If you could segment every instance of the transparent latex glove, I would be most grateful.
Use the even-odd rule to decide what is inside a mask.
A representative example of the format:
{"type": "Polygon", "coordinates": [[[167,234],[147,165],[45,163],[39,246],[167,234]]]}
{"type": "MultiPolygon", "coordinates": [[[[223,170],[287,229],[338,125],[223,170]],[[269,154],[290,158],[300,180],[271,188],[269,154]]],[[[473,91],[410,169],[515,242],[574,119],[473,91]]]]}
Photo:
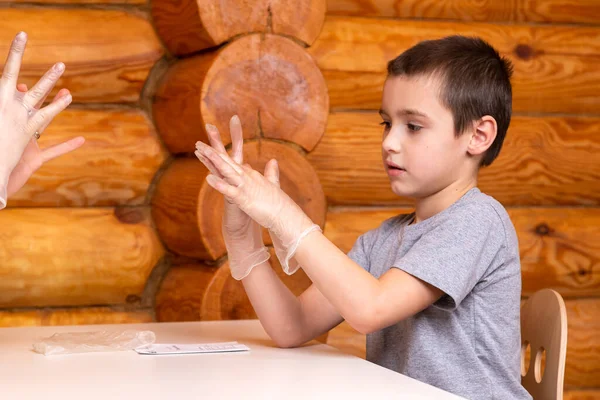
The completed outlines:
{"type": "MultiPolygon", "coordinates": [[[[231,273],[234,279],[240,280],[246,277],[254,267],[268,260],[270,255],[262,240],[262,228],[234,203],[226,198],[224,204],[224,212],[222,222],[222,234],[226,245],[231,273]]],[[[230,119],[230,132],[232,140],[232,159],[240,165],[243,161],[243,133],[239,118],[235,116],[230,119]]],[[[212,147],[216,153],[229,157],[216,126],[206,124],[206,130],[212,147]]],[[[209,170],[213,175],[221,176],[216,166],[197,149],[195,153],[198,158],[209,170]]],[[[200,142],[196,144],[198,148],[200,142]]]]}
{"type": "Polygon", "coordinates": [[[271,180],[274,175],[278,175],[278,168],[275,160],[271,160],[267,165],[266,174],[269,179],[247,165],[241,165],[227,155],[212,148],[198,141],[197,150],[204,159],[210,162],[215,172],[207,176],[208,184],[224,195],[226,200],[237,205],[256,222],[269,230],[271,235],[276,238],[275,244],[279,249],[278,254],[285,272],[289,274],[296,272],[289,263],[302,239],[312,232],[321,229],[318,225],[314,224],[296,203],[271,180]]]}
{"type": "Polygon", "coordinates": [[[22,92],[17,89],[17,82],[24,51],[28,36],[22,31],[13,39],[0,81],[0,209],[6,206],[7,198],[10,193],[9,182],[13,171],[21,159],[32,138],[39,136],[56,115],[69,105],[72,99],[69,93],[59,96],[46,107],[40,108],[47,96],[51,91],[64,71],[64,64],[60,63],[55,64],[29,91],[22,92]]]}
{"type": "MultiPolygon", "coordinates": [[[[302,238],[298,238],[292,242],[285,245],[273,231],[269,228],[269,233],[272,240],[276,255],[285,273],[291,275],[301,268],[300,264],[293,257],[298,244],[302,238]]],[[[279,171],[277,163],[275,160],[271,160],[266,166],[264,175],[266,179],[280,189],[279,171]]],[[[313,225],[305,234],[305,235],[315,230],[321,230],[317,225],[313,225]]]]}
{"type": "MultiPolygon", "coordinates": [[[[38,141],[35,137],[32,137],[26,147],[19,161],[10,174],[7,187],[7,195],[9,197],[16,193],[39,168],[48,161],[73,151],[84,145],[85,139],[80,136],[68,140],[62,143],[45,148],[40,148],[38,141]]],[[[60,98],[69,94],[68,89],[61,89],[57,94],[53,101],[58,101],[60,98]]],[[[24,84],[18,84],[17,89],[21,92],[26,92],[28,87],[24,84]]],[[[46,125],[39,130],[39,134],[46,129],[46,125]]],[[[40,102],[35,110],[39,109],[40,102]]]]}

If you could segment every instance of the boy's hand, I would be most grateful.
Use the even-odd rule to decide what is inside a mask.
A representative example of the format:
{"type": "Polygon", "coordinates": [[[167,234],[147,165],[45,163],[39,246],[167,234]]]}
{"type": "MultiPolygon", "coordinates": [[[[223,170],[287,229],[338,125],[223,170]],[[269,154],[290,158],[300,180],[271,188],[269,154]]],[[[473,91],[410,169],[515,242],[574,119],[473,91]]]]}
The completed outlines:
{"type": "MultiPolygon", "coordinates": [[[[283,269],[288,275],[292,275],[294,273],[300,268],[300,264],[293,258],[287,258],[288,249],[284,246],[279,237],[269,230],[269,234],[272,240],[277,257],[279,259],[283,269]]],[[[279,171],[276,160],[271,160],[266,164],[264,176],[267,180],[272,183],[278,188],[280,188],[279,171]]]]}
{"type": "MultiPolygon", "coordinates": [[[[222,232],[227,249],[231,273],[235,279],[240,280],[247,276],[254,266],[258,265],[268,260],[270,256],[263,242],[261,227],[234,203],[225,198],[222,232]]],[[[232,140],[232,158],[240,165],[243,161],[243,134],[239,118],[235,115],[230,121],[230,132],[232,140]]],[[[216,127],[211,125],[206,125],[209,140],[215,152],[229,156],[221,140],[220,135],[216,127]]],[[[194,153],[213,175],[220,176],[220,173],[211,161],[205,157],[198,150],[194,153]]]]}
{"type": "MultiPolygon", "coordinates": [[[[289,263],[301,239],[314,230],[320,230],[291,198],[286,194],[274,183],[247,165],[241,165],[226,154],[198,141],[197,146],[198,151],[211,166],[206,165],[212,172],[207,178],[207,183],[225,196],[226,200],[235,204],[259,224],[267,228],[278,240],[279,246],[286,255],[282,261],[282,266],[287,273],[292,274],[289,263]]],[[[266,172],[270,177],[277,173],[277,165],[275,160],[271,160],[267,165],[266,172]]]]}

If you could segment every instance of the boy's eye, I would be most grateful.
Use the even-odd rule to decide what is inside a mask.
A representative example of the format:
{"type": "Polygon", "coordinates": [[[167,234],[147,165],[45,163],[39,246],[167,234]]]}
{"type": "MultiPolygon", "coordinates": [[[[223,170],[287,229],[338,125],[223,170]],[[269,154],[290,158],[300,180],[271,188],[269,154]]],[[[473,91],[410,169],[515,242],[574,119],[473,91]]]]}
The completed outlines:
{"type": "Polygon", "coordinates": [[[421,130],[422,127],[414,124],[409,123],[407,126],[410,131],[416,132],[420,130],[421,130]]]}
{"type": "Polygon", "coordinates": [[[391,125],[390,123],[386,121],[383,121],[379,124],[385,127],[385,129],[390,129],[391,125]]]}

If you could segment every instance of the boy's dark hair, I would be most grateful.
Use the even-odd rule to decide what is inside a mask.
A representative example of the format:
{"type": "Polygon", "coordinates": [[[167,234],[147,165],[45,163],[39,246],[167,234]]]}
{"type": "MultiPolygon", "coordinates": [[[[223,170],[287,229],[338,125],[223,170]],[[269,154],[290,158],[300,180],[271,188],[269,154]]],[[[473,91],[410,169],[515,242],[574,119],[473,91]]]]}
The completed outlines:
{"type": "Polygon", "coordinates": [[[486,115],[492,116],[497,121],[497,137],[483,157],[481,165],[486,166],[491,164],[499,154],[511,119],[512,101],[512,92],[510,80],[512,73],[512,64],[498,53],[493,47],[481,39],[455,35],[436,40],[423,41],[412,47],[388,63],[388,76],[409,76],[428,75],[440,78],[441,86],[440,100],[452,113],[457,137],[461,135],[472,122],[486,115]]]}

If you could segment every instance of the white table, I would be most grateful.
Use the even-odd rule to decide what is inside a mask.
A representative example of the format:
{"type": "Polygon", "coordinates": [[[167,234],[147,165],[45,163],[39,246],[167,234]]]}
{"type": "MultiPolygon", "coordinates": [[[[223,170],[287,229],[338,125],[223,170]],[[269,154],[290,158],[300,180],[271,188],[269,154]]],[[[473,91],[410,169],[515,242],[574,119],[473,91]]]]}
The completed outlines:
{"type": "Polygon", "coordinates": [[[0,399],[110,399],[144,400],[153,399],[342,399],[424,399],[447,400],[460,398],[441,390],[353,356],[344,354],[329,346],[316,343],[293,349],[279,349],[274,346],[257,320],[247,321],[232,321],[48,327],[0,328],[0,399]],[[251,348],[251,352],[235,353],[147,356],[131,351],[80,354],[57,356],[45,356],[31,351],[32,343],[58,332],[81,331],[94,331],[103,329],[112,330],[138,329],[155,331],[157,343],[197,343],[237,341],[251,348]]]}

